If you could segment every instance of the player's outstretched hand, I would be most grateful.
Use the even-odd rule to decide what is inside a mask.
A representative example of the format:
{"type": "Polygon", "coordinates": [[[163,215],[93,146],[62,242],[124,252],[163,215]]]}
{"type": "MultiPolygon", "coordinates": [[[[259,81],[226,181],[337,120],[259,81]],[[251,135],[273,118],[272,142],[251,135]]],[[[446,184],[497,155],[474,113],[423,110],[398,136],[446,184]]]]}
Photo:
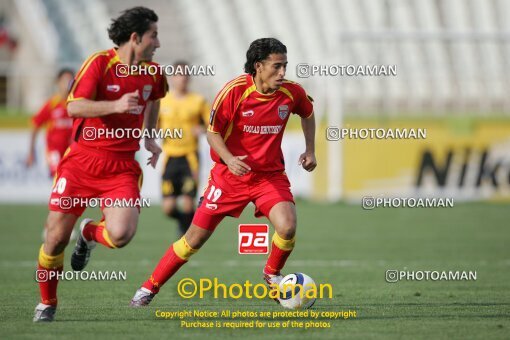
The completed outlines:
{"type": "Polygon", "coordinates": [[[162,150],[159,145],[158,145],[154,139],[145,139],[145,146],[146,150],[152,153],[152,156],[148,158],[147,166],[148,165],[150,164],[154,169],[156,165],[159,157],[159,156],[162,151],[162,150]]]}
{"type": "Polygon", "coordinates": [[[122,97],[115,102],[115,112],[120,113],[124,113],[132,111],[137,109],[138,105],[139,94],[138,90],[132,91],[134,92],[124,94],[122,97]]]}
{"type": "Polygon", "coordinates": [[[251,169],[247,164],[242,161],[243,160],[247,158],[247,154],[243,156],[234,156],[230,159],[228,160],[227,165],[229,169],[234,175],[238,176],[242,176],[248,173],[251,169]]]}
{"type": "Polygon", "coordinates": [[[316,168],[317,164],[316,158],[314,153],[312,152],[306,152],[302,154],[301,154],[299,158],[298,165],[300,165],[306,170],[310,172],[314,170],[316,168]]]}

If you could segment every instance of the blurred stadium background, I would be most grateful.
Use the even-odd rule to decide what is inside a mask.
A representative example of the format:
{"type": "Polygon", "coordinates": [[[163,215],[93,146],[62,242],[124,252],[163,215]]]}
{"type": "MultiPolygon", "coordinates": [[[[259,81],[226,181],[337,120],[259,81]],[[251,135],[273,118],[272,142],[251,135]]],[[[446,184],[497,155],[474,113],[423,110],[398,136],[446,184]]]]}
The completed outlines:
{"type": "MultiPolygon", "coordinates": [[[[287,44],[289,60],[288,78],[302,83],[315,100],[319,128],[317,132],[317,151],[321,167],[312,175],[303,173],[293,164],[302,147],[298,119],[293,121],[284,146],[294,192],[299,196],[321,200],[358,200],[365,195],[450,196],[458,200],[507,199],[510,195],[509,187],[510,99],[509,95],[510,24],[504,17],[510,10],[510,0],[458,0],[443,1],[395,0],[328,0],[320,1],[292,0],[246,2],[242,1],[204,0],[190,4],[186,0],[163,1],[148,0],[143,3],[158,12],[161,46],[154,59],[164,65],[185,58],[196,65],[215,65],[215,76],[194,78],[191,87],[211,100],[225,82],[241,73],[246,49],[251,41],[262,36],[275,36],[287,44]],[[427,128],[426,140],[349,140],[327,143],[325,136],[325,126],[427,128]],[[341,77],[316,76],[299,79],[295,73],[298,63],[356,65],[397,64],[397,76],[341,77]]],[[[62,65],[77,68],[90,53],[112,47],[106,32],[110,19],[126,8],[140,4],[136,1],[64,0],[5,0],[0,3],[0,202],[46,202],[49,182],[43,156],[35,168],[26,170],[22,164],[28,149],[29,118],[52,92],[54,75],[62,65]]],[[[143,194],[155,200],[159,199],[159,176],[146,176],[143,194]]],[[[43,154],[43,137],[40,133],[39,155],[43,154]]],[[[207,146],[202,143],[203,159],[207,159],[207,146]]],[[[206,163],[201,177],[209,170],[206,163]]]]}

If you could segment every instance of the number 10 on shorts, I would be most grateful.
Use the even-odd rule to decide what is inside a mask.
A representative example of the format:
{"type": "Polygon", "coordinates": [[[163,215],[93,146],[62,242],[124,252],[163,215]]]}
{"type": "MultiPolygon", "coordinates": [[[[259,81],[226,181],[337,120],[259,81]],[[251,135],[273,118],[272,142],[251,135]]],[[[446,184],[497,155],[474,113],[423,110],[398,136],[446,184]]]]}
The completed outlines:
{"type": "Polygon", "coordinates": [[[269,250],[269,226],[266,224],[240,224],[239,227],[238,237],[239,235],[238,248],[239,254],[268,254],[269,250]]]}

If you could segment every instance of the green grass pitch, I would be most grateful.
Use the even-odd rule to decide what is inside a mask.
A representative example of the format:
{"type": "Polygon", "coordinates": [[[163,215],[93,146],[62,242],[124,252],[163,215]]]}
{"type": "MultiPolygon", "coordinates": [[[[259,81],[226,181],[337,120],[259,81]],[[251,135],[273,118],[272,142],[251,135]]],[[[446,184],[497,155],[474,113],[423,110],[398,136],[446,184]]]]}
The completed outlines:
{"type": "MultiPolygon", "coordinates": [[[[37,253],[41,242],[41,231],[47,212],[45,205],[1,205],[0,265],[1,337],[5,339],[18,338],[46,339],[65,338],[202,338],[285,339],[308,338],[326,339],[353,338],[365,339],[426,338],[460,339],[477,338],[508,338],[510,333],[510,247],[509,210],[506,204],[474,203],[458,204],[452,209],[380,209],[365,211],[358,205],[334,204],[320,204],[298,201],[298,234],[296,248],[285,269],[287,273],[301,271],[311,276],[318,283],[330,283],[333,287],[333,299],[318,300],[312,310],[321,311],[355,310],[358,318],[330,321],[329,329],[182,329],[179,320],[162,320],[155,317],[155,311],[207,310],[216,311],[226,310],[277,311],[282,309],[271,300],[265,300],[196,298],[186,300],[179,297],[176,290],[178,280],[185,277],[197,279],[217,277],[222,283],[261,283],[261,272],[265,259],[265,255],[237,255],[237,226],[239,222],[262,222],[252,217],[253,208],[249,206],[239,220],[226,219],[205,246],[177,274],[146,309],[132,309],[127,306],[134,292],[147,277],[170,243],[175,240],[175,223],[166,219],[157,206],[142,210],[137,236],[124,249],[110,250],[98,246],[94,251],[87,270],[121,270],[127,272],[127,281],[81,281],[61,282],[59,286],[59,308],[54,324],[33,324],[31,320],[38,297],[38,289],[34,277],[37,253]],[[406,270],[477,270],[477,281],[413,281],[390,283],[385,282],[385,271],[390,269],[406,270]]],[[[66,269],[70,269],[69,260],[71,250],[70,246],[66,252],[66,269]]],[[[98,210],[83,215],[97,217],[98,210]]]]}

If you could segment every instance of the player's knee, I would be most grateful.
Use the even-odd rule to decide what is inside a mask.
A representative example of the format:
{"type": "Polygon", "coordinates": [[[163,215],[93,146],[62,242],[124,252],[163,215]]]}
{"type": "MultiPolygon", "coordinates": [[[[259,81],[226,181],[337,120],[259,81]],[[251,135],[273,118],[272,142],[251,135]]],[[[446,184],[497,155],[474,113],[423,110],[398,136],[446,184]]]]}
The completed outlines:
{"type": "Polygon", "coordinates": [[[112,241],[113,245],[114,243],[115,248],[122,248],[127,245],[130,241],[132,239],[128,238],[116,238],[118,239],[113,238],[112,241]]]}
{"type": "Polygon", "coordinates": [[[194,205],[192,197],[188,196],[183,196],[182,204],[182,208],[181,209],[183,213],[188,214],[193,213],[194,209],[194,205]]]}
{"type": "Polygon", "coordinates": [[[175,203],[171,202],[169,202],[165,200],[162,205],[162,210],[165,215],[172,218],[176,216],[176,207],[175,203]]]}
{"type": "Polygon", "coordinates": [[[112,228],[112,229],[108,231],[108,235],[111,242],[116,248],[121,248],[125,246],[130,242],[134,235],[134,228],[125,228],[128,230],[120,230],[120,228],[112,228]]]}
{"type": "Polygon", "coordinates": [[[278,235],[282,238],[286,240],[290,240],[290,239],[294,238],[296,231],[296,226],[297,222],[295,214],[294,216],[289,214],[289,215],[284,217],[282,220],[280,225],[277,230],[278,235]]]}
{"type": "Polygon", "coordinates": [[[176,209],[172,206],[167,205],[163,205],[162,208],[164,214],[169,217],[173,217],[175,210],[176,209]]]}
{"type": "Polygon", "coordinates": [[[125,234],[121,234],[122,235],[112,235],[111,234],[110,239],[115,248],[122,248],[128,244],[132,238],[133,237],[125,234]]]}

